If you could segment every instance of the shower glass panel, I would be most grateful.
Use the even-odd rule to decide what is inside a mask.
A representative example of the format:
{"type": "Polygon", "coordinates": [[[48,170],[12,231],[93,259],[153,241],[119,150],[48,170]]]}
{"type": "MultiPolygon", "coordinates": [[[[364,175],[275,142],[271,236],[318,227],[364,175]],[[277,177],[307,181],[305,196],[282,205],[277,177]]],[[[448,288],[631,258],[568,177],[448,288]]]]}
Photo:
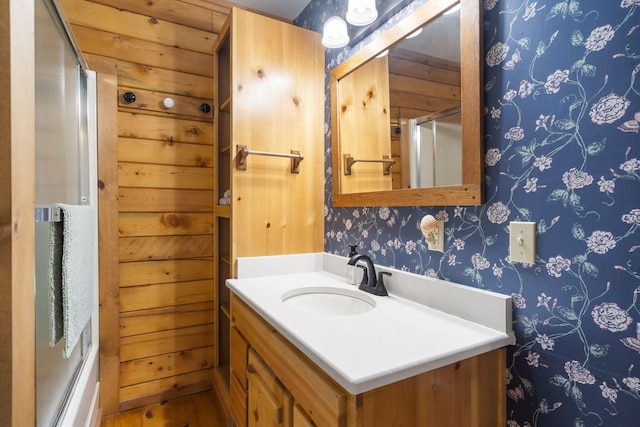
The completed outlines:
{"type": "Polygon", "coordinates": [[[409,119],[410,149],[410,188],[419,188],[462,184],[462,146],[461,123],[461,112],[456,112],[435,118],[409,119]]]}
{"type": "MultiPolygon", "coordinates": [[[[35,87],[36,91],[35,202],[37,208],[46,208],[55,203],[84,204],[88,202],[86,79],[51,0],[35,0],[35,87]]],[[[49,263],[49,244],[52,222],[37,221],[35,230],[36,344],[36,379],[37,427],[55,426],[87,349],[91,342],[90,321],[85,329],[81,340],[68,359],[63,358],[64,337],[51,348],[49,341],[50,296],[49,263]]]]}

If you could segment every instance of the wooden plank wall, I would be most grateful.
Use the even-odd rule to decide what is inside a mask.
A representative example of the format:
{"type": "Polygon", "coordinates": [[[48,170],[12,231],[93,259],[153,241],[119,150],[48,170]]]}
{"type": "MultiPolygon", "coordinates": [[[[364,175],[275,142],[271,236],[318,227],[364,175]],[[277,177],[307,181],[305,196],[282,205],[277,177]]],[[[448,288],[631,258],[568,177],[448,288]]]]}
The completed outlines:
{"type": "Polygon", "coordinates": [[[0,89],[4,96],[0,104],[0,197],[0,382],[0,411],[4,424],[12,426],[34,426],[36,421],[35,370],[35,331],[34,282],[35,256],[34,247],[35,129],[34,9],[34,2],[24,2],[20,0],[0,1],[0,89]]]}
{"type": "MultiPolygon", "coordinates": [[[[100,312],[103,323],[111,319],[119,321],[119,328],[101,327],[101,341],[117,340],[118,353],[103,356],[117,359],[117,363],[103,363],[101,402],[106,415],[211,387],[214,361],[214,344],[213,183],[213,112],[200,111],[201,104],[213,105],[213,45],[230,9],[202,0],[62,0],[63,7],[82,51],[91,57],[115,60],[117,71],[117,99],[113,99],[118,138],[117,147],[101,147],[113,150],[118,170],[116,183],[100,182],[101,186],[117,186],[117,202],[110,212],[101,207],[100,215],[117,215],[118,232],[117,247],[100,247],[100,257],[118,257],[117,283],[100,283],[109,291],[100,293],[118,301],[119,314],[100,312]],[[171,97],[176,105],[170,110],[162,106],[164,97],[171,97]],[[131,104],[124,100],[124,92],[134,92],[137,100],[131,104]]],[[[99,168],[110,168],[116,165],[100,163],[99,168]]]]}

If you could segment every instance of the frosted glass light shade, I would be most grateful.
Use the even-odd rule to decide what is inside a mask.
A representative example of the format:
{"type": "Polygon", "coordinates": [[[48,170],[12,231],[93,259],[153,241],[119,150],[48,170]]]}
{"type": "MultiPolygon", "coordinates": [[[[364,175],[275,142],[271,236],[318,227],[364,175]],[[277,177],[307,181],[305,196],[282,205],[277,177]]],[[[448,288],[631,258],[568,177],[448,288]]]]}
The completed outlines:
{"type": "Polygon", "coordinates": [[[362,26],[370,24],[374,22],[378,15],[375,5],[375,0],[349,0],[348,4],[348,8],[346,16],[347,22],[353,25],[362,26]]]}
{"type": "Polygon", "coordinates": [[[338,48],[347,45],[349,41],[349,37],[346,22],[338,16],[332,16],[324,23],[323,30],[322,45],[328,48],[338,48]]]}

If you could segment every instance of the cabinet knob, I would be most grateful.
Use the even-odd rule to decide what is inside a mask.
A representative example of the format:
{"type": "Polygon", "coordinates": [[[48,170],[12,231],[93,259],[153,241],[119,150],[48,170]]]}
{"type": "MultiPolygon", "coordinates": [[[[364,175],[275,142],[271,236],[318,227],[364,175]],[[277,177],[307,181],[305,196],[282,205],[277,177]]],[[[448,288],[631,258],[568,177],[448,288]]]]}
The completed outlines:
{"type": "Polygon", "coordinates": [[[200,111],[206,114],[207,112],[208,114],[211,110],[211,106],[207,103],[202,103],[200,107],[200,111]]]}

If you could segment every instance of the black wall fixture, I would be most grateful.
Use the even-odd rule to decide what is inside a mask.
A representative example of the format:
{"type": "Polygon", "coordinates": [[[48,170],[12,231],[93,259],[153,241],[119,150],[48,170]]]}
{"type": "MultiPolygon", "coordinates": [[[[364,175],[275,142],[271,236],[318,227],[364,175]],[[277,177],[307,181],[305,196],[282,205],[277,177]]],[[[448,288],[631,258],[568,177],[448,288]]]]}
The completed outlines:
{"type": "Polygon", "coordinates": [[[128,91],[129,92],[125,92],[123,96],[124,101],[128,103],[132,103],[136,101],[136,97],[135,93],[128,91]]]}

